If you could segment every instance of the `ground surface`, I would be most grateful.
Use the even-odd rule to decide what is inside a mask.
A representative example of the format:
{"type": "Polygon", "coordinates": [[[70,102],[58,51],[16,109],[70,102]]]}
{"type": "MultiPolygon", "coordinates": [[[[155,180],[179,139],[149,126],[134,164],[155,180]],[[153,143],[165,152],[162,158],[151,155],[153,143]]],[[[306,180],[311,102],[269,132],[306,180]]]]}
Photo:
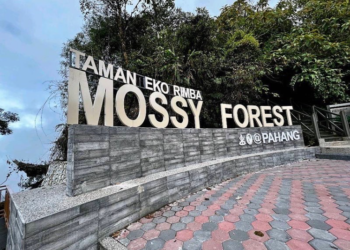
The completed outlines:
{"type": "Polygon", "coordinates": [[[179,249],[194,250],[200,249],[217,250],[235,250],[246,249],[261,250],[266,249],[273,250],[296,249],[300,250],[319,249],[350,249],[350,162],[342,161],[319,160],[296,163],[289,166],[279,167],[239,177],[190,196],[182,201],[172,204],[153,214],[131,225],[126,229],[113,235],[117,240],[129,249],[164,249],[175,250],[179,249]]]}

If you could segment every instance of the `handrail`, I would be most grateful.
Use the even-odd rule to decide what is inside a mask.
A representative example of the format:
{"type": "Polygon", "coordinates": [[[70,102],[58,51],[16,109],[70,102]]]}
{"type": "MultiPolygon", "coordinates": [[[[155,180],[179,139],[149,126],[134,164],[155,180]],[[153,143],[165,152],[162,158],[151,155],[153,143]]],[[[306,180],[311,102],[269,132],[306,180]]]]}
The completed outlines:
{"type": "MultiPolygon", "coordinates": [[[[305,116],[311,119],[311,116],[307,114],[294,110],[292,110],[291,115],[296,121],[298,121],[303,128],[309,131],[308,135],[314,136],[315,134],[315,132],[304,123],[301,118],[296,116],[293,112],[303,116],[305,116]]],[[[305,130],[304,132],[306,132],[305,130]]]]}
{"type": "Polygon", "coordinates": [[[332,132],[341,136],[344,135],[344,130],[341,129],[337,130],[331,129],[328,127],[322,124],[319,124],[319,128],[320,127],[330,132],[332,132]]]}
{"type": "Polygon", "coordinates": [[[297,102],[291,99],[290,98],[290,103],[293,104],[297,104],[298,105],[307,107],[312,109],[312,106],[304,103],[297,102]]]}
{"type": "Polygon", "coordinates": [[[302,103],[294,101],[295,100],[290,99],[290,102],[293,107],[297,106],[298,107],[303,111],[306,112],[305,109],[309,109],[310,111],[313,110],[312,106],[311,106],[307,104],[302,103]]]}
{"type": "Polygon", "coordinates": [[[337,116],[341,117],[340,116],[340,115],[329,111],[325,109],[320,108],[316,106],[313,106],[314,109],[322,111],[327,113],[330,114],[337,116]]]}
{"type": "Polygon", "coordinates": [[[339,126],[331,120],[336,118],[331,118],[326,116],[326,115],[321,112],[324,112],[333,115],[341,117],[339,116],[341,115],[333,113],[318,107],[314,106],[314,112],[322,116],[325,120],[320,122],[319,120],[319,126],[320,126],[326,129],[334,132],[337,133],[336,129],[340,131],[342,133],[344,133],[344,129],[339,127],[339,126]],[[335,129],[330,129],[330,128],[322,124],[321,122],[325,122],[332,125],[334,128],[335,129]]]}
{"type": "Polygon", "coordinates": [[[319,122],[321,126],[323,122],[326,122],[332,124],[334,127],[343,132],[344,130],[345,129],[341,128],[335,123],[330,120],[326,120],[322,121],[319,121],[319,122]]]}
{"type": "Polygon", "coordinates": [[[303,113],[299,111],[293,109],[293,110],[290,111],[293,112],[294,112],[304,116],[306,116],[310,118],[311,118],[311,115],[309,115],[305,113],[303,113]]]}
{"type": "MultiPolygon", "coordinates": [[[[312,136],[318,139],[337,136],[344,137],[350,137],[350,130],[348,120],[344,113],[337,114],[325,109],[316,106],[312,106],[294,101],[290,98],[290,103],[295,109],[291,109],[291,116],[295,123],[301,125],[305,134],[312,136]]],[[[267,104],[280,105],[269,100],[267,100],[267,104]]]]}

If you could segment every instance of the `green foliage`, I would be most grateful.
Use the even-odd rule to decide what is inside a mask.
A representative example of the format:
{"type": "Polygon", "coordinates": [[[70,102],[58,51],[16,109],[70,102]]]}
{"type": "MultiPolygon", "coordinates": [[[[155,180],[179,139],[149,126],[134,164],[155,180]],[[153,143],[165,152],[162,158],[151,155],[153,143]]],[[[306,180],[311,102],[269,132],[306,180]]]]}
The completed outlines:
{"type": "Polygon", "coordinates": [[[6,177],[5,181],[2,184],[6,182],[13,172],[17,173],[21,172],[20,171],[25,173],[26,174],[26,178],[21,178],[20,182],[18,185],[23,189],[31,189],[35,188],[40,187],[41,184],[48,170],[49,164],[46,162],[42,162],[38,164],[26,162],[27,161],[15,160],[7,160],[7,163],[9,168],[9,172],[6,177]]]}
{"type": "Polygon", "coordinates": [[[10,112],[5,112],[4,109],[0,108],[0,135],[7,135],[12,133],[12,131],[9,127],[9,125],[10,123],[19,121],[19,117],[16,113],[10,112]]]}
{"type": "Polygon", "coordinates": [[[66,105],[67,89],[68,48],[72,47],[113,64],[122,66],[145,75],[173,84],[185,86],[201,90],[204,94],[205,103],[201,118],[202,127],[220,127],[219,103],[265,104],[267,98],[282,103],[293,97],[296,101],[317,104],[322,104],[349,101],[350,63],[350,12],[348,1],[338,0],[281,0],[274,8],[270,7],[267,0],[260,0],[255,4],[245,0],[237,0],[231,5],[223,7],[220,15],[216,18],[211,17],[206,9],[200,8],[194,13],[185,12],[175,7],[173,0],[133,1],[81,0],[81,8],[86,20],[83,30],[65,45],[63,52],[62,71],[63,79],[58,89],[61,93],[63,107],[66,105]]]}

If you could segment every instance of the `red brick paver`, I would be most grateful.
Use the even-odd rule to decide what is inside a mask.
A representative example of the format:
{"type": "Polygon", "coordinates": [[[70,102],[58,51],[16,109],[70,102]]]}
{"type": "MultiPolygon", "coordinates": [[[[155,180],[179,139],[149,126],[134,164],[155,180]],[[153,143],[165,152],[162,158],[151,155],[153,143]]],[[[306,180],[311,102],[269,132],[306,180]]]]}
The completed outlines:
{"type": "Polygon", "coordinates": [[[316,160],[301,162],[238,177],[224,182],[214,187],[208,188],[170,205],[128,226],[126,230],[122,230],[112,236],[128,249],[145,249],[188,250],[199,249],[218,250],[241,249],[249,250],[280,249],[303,250],[333,249],[350,250],[350,162],[344,161],[316,160]]]}

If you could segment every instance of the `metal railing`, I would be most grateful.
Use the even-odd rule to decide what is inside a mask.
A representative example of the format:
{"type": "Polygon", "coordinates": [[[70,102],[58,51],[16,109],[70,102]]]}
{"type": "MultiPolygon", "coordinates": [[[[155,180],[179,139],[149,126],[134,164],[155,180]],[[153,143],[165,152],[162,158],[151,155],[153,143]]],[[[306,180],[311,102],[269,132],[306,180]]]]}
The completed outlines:
{"type": "Polygon", "coordinates": [[[9,226],[10,208],[10,190],[8,186],[0,186],[0,218],[5,218],[5,222],[7,227],[9,226]]]}
{"type": "Polygon", "coordinates": [[[291,116],[294,123],[295,124],[301,125],[302,129],[304,134],[306,134],[310,136],[315,136],[315,133],[312,122],[312,116],[308,114],[295,110],[291,110],[291,116]],[[308,120],[309,122],[309,123],[307,122],[308,120]]]}
{"type": "MultiPolygon", "coordinates": [[[[329,133],[334,135],[337,136],[347,136],[346,129],[346,124],[344,124],[342,119],[342,115],[340,114],[333,113],[325,109],[320,108],[315,106],[313,106],[313,110],[314,114],[316,114],[317,123],[319,128],[329,132],[329,133]]],[[[320,138],[322,138],[322,135],[320,135],[320,138]]]]}
{"type": "MultiPolygon", "coordinates": [[[[304,134],[313,137],[317,139],[323,139],[333,137],[350,137],[350,133],[349,124],[348,118],[343,111],[338,114],[329,111],[325,109],[314,106],[303,104],[290,100],[290,102],[294,109],[290,111],[294,124],[301,125],[304,134]]],[[[273,102],[268,99],[268,104],[279,105],[279,104],[273,102]]]]}

